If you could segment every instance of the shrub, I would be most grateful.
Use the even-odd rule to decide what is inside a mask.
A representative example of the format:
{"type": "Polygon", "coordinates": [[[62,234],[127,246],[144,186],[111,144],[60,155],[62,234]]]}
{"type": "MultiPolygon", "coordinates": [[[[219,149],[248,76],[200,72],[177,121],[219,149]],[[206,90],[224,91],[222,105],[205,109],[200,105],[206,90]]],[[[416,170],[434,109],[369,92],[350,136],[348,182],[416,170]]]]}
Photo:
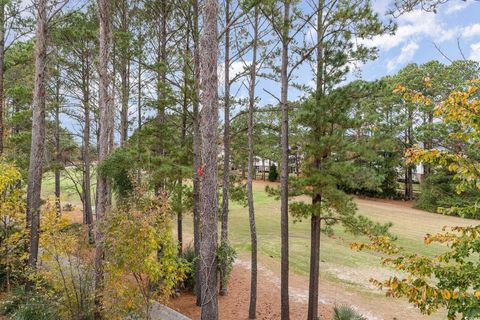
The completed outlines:
{"type": "Polygon", "coordinates": [[[42,232],[40,238],[42,248],[41,257],[42,267],[38,269],[37,274],[45,280],[55,293],[57,297],[56,300],[59,304],[58,311],[62,318],[81,319],[92,319],[94,310],[94,264],[92,256],[88,251],[88,240],[82,230],[73,225],[66,216],[57,216],[54,205],[50,203],[45,206],[42,216],[42,232]]]}
{"type": "Polygon", "coordinates": [[[182,257],[190,267],[188,271],[186,272],[185,277],[183,281],[183,288],[192,292],[194,292],[194,291],[196,284],[196,270],[195,266],[198,260],[197,256],[196,256],[194,247],[192,245],[188,245],[182,253],[182,257]]]}
{"type": "Polygon", "coordinates": [[[189,267],[177,254],[178,250],[177,244],[173,238],[167,199],[162,199],[146,196],[144,191],[139,189],[132,192],[131,196],[123,200],[121,205],[110,212],[104,225],[106,258],[105,265],[105,290],[103,294],[105,306],[105,312],[111,318],[122,318],[129,316],[137,315],[147,319],[150,312],[152,298],[166,299],[172,295],[178,283],[182,281],[189,267]]]}
{"type": "Polygon", "coordinates": [[[44,320],[59,319],[59,315],[54,300],[39,291],[34,289],[29,291],[26,290],[24,286],[17,286],[15,289],[7,298],[3,303],[1,307],[0,314],[15,320],[44,320]]]}
{"type": "Polygon", "coordinates": [[[341,306],[335,306],[334,308],[334,312],[332,320],[365,320],[365,318],[355,310],[352,307],[345,305],[341,306]]]}
{"type": "Polygon", "coordinates": [[[62,210],[66,212],[70,212],[74,210],[74,208],[73,204],[69,203],[65,203],[63,206],[62,210]]]}
{"type": "Polygon", "coordinates": [[[277,181],[278,177],[278,173],[277,168],[275,164],[271,164],[270,169],[269,167],[268,180],[272,182],[273,182],[277,181]]]}
{"type": "Polygon", "coordinates": [[[8,291],[12,285],[21,282],[24,269],[24,260],[27,254],[26,250],[27,244],[27,233],[25,227],[25,201],[21,173],[14,165],[4,162],[0,158],[0,285],[3,285],[8,291]]]}
{"type": "Polygon", "coordinates": [[[233,269],[233,264],[236,257],[236,253],[233,247],[232,247],[226,242],[222,241],[220,245],[217,249],[217,254],[216,252],[218,263],[218,270],[222,275],[220,278],[224,281],[223,286],[226,287],[230,275],[233,269]]]}
{"type": "Polygon", "coordinates": [[[460,216],[466,218],[478,219],[480,216],[480,211],[468,205],[476,202],[480,195],[480,191],[473,189],[467,190],[461,194],[457,193],[453,174],[449,173],[444,170],[442,170],[429,175],[421,186],[421,194],[415,203],[415,207],[427,211],[449,215],[460,216]],[[463,210],[460,208],[468,208],[472,210],[463,210]]]}

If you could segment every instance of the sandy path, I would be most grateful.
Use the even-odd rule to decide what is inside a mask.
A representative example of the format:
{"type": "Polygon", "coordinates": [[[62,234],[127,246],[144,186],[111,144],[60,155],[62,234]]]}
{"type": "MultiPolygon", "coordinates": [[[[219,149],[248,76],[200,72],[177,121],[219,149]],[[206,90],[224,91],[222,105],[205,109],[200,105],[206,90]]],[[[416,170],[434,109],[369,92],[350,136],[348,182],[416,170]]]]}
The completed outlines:
{"type": "MultiPolygon", "coordinates": [[[[387,298],[380,293],[362,293],[357,290],[350,290],[345,286],[322,279],[320,285],[319,312],[324,319],[330,319],[333,306],[346,304],[352,306],[369,320],[401,320],[444,319],[444,316],[440,315],[427,317],[422,315],[414,308],[405,301],[387,298]]],[[[249,255],[243,254],[237,258],[229,285],[229,292],[227,296],[219,298],[220,320],[241,320],[248,319],[250,268],[249,255]]],[[[279,264],[272,259],[263,257],[259,263],[258,300],[257,305],[258,315],[257,319],[266,320],[280,319],[280,287],[279,264]]],[[[308,279],[300,275],[290,274],[290,300],[291,320],[305,319],[307,314],[308,298],[308,279]]],[[[181,312],[193,319],[200,319],[200,309],[195,304],[194,294],[186,293],[179,297],[171,300],[169,306],[176,310],[181,312]]]]}

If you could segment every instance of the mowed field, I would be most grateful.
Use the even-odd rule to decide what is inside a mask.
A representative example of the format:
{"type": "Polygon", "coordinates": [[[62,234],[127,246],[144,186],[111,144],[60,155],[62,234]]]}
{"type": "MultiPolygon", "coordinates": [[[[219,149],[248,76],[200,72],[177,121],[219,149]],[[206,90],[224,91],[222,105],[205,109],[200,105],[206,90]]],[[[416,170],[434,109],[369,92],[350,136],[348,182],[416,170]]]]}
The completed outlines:
{"type": "MultiPolygon", "coordinates": [[[[321,247],[321,266],[320,301],[325,305],[351,304],[370,319],[444,319],[445,315],[441,313],[428,317],[422,315],[405,301],[388,298],[370,283],[371,277],[380,280],[390,277],[395,272],[381,266],[379,254],[366,251],[358,252],[350,249],[350,244],[355,241],[367,241],[365,237],[357,237],[345,232],[341,226],[335,226],[335,234],[331,237],[322,234],[321,247]]],[[[397,236],[399,245],[412,252],[433,256],[446,249],[439,245],[424,246],[423,241],[425,234],[440,232],[444,226],[464,226],[479,223],[476,221],[434,214],[411,208],[409,202],[357,199],[358,213],[380,222],[393,222],[391,232],[397,236]]],[[[266,194],[265,189],[266,184],[274,186],[278,184],[259,181],[254,181],[255,208],[260,266],[259,289],[279,291],[280,231],[280,202],[266,194]]],[[[306,306],[308,295],[308,281],[310,224],[308,220],[294,223],[290,218],[290,235],[291,301],[297,306],[306,306]]],[[[229,237],[238,254],[233,277],[242,279],[249,276],[250,237],[247,208],[231,201],[231,208],[229,218],[229,237]]],[[[73,213],[64,214],[79,215],[82,206],[73,184],[68,179],[62,178],[62,201],[74,204],[76,208],[73,213]]],[[[53,175],[47,174],[44,180],[42,194],[45,199],[54,194],[54,182],[53,175]]],[[[191,214],[185,214],[184,219],[184,239],[191,239],[193,231],[191,214]]],[[[235,290],[235,284],[231,284],[235,292],[242,291],[242,295],[248,296],[248,280],[244,286],[235,290]]]]}
{"type": "MultiPolygon", "coordinates": [[[[345,232],[341,226],[337,226],[333,237],[322,235],[321,246],[321,266],[320,299],[323,303],[331,305],[340,304],[352,304],[371,319],[445,319],[445,315],[441,313],[428,317],[422,315],[405,301],[388,298],[370,283],[371,278],[382,280],[394,274],[393,270],[386,269],[380,265],[380,255],[367,251],[358,252],[350,249],[350,244],[355,241],[367,241],[365,237],[354,236],[345,232]]],[[[434,214],[411,208],[409,203],[398,201],[389,201],[356,199],[358,213],[380,222],[393,222],[391,230],[398,238],[398,244],[412,252],[433,256],[446,249],[439,245],[424,246],[423,241],[425,234],[440,232],[444,226],[479,224],[476,221],[434,214]]],[[[256,217],[258,245],[261,267],[269,270],[268,276],[276,279],[259,279],[259,286],[279,285],[280,235],[280,203],[265,193],[265,185],[276,185],[257,180],[254,184],[255,211],[256,217]]],[[[310,239],[310,221],[295,222],[290,218],[289,232],[290,230],[290,266],[293,278],[290,292],[292,301],[307,303],[310,239]]],[[[250,238],[247,208],[231,202],[229,218],[229,239],[239,254],[239,260],[236,267],[248,270],[250,243],[250,238]]],[[[186,232],[191,234],[192,230],[191,218],[184,217],[186,232]]]]}

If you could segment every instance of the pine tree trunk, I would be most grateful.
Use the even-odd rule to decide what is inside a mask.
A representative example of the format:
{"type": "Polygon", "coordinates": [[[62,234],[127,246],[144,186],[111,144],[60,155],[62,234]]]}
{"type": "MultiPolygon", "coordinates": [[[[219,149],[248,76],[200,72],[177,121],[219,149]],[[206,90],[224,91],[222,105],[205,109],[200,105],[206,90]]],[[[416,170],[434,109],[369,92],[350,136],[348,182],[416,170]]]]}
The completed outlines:
{"type": "MultiPolygon", "coordinates": [[[[125,144],[128,139],[128,118],[129,96],[129,91],[130,83],[129,85],[130,74],[129,69],[130,63],[128,55],[128,51],[131,48],[123,46],[120,53],[121,59],[120,71],[121,83],[121,110],[120,115],[121,119],[120,124],[120,146],[125,146],[125,144]]],[[[126,34],[128,33],[128,23],[129,19],[128,14],[128,2],[123,0],[122,5],[121,26],[122,32],[126,34]]]]}
{"type": "Polygon", "coordinates": [[[61,193],[60,178],[61,149],[60,142],[60,81],[60,75],[57,67],[57,72],[58,72],[56,81],[55,86],[55,157],[56,163],[54,172],[55,178],[55,201],[56,213],[59,217],[61,214],[61,206],[60,197],[61,193]]]}
{"type": "MultiPolygon", "coordinates": [[[[110,81],[108,70],[110,46],[111,42],[109,5],[109,0],[97,0],[99,24],[99,60],[98,64],[99,82],[99,139],[98,143],[99,147],[99,164],[106,159],[110,150],[110,141],[112,125],[112,109],[109,89],[110,81]]],[[[108,210],[109,200],[109,188],[106,177],[98,175],[97,182],[96,235],[95,274],[95,318],[98,319],[102,318],[101,310],[102,306],[103,274],[103,266],[104,252],[103,247],[104,235],[100,226],[108,210]]]]}
{"type": "MultiPolygon", "coordinates": [[[[223,185],[221,227],[221,243],[228,244],[228,225],[229,203],[230,171],[230,79],[229,75],[230,59],[230,29],[229,25],[230,21],[230,1],[226,0],[225,5],[226,24],[225,37],[224,83],[224,133],[223,140],[224,144],[223,185]]],[[[220,275],[220,295],[226,295],[228,286],[226,276],[227,278],[227,268],[226,261],[222,261],[220,267],[221,270],[220,275]]]]}
{"type": "Polygon", "coordinates": [[[217,0],[205,0],[203,10],[203,28],[201,38],[201,58],[200,63],[202,96],[201,94],[202,114],[201,121],[203,174],[201,178],[202,218],[202,232],[200,253],[202,296],[202,303],[201,320],[218,320],[217,282],[217,262],[216,253],[218,237],[217,225],[218,215],[217,176],[217,158],[218,154],[217,145],[218,113],[218,89],[217,66],[218,44],[218,32],[217,28],[218,6],[217,0]]]}
{"type": "MultiPolygon", "coordinates": [[[[193,183],[193,201],[194,199],[193,212],[194,242],[195,257],[200,258],[201,228],[202,222],[200,218],[201,203],[200,190],[201,187],[200,182],[199,171],[201,167],[201,151],[202,139],[200,131],[200,124],[201,116],[199,112],[200,84],[200,57],[199,34],[199,7],[198,0],[192,0],[193,14],[193,23],[194,61],[193,61],[195,75],[194,73],[193,112],[193,168],[194,172],[193,183]]],[[[202,295],[202,283],[200,265],[200,260],[197,259],[195,276],[196,275],[195,283],[196,299],[196,305],[201,307],[202,295]]]]}
{"type": "MultiPolygon", "coordinates": [[[[319,207],[317,212],[314,211],[311,218],[311,242],[309,284],[309,298],[307,320],[314,320],[318,319],[318,306],[319,284],[319,276],[320,272],[319,268],[320,256],[320,241],[321,219],[321,210],[319,207]]],[[[318,109],[320,110],[322,101],[324,94],[323,86],[324,78],[324,58],[323,35],[324,31],[323,26],[323,9],[325,4],[325,0],[319,0],[318,6],[319,10],[317,13],[317,45],[316,58],[317,62],[316,69],[316,91],[315,96],[318,109]]],[[[317,193],[314,193],[312,199],[312,206],[320,206],[322,199],[321,194],[317,193]]],[[[321,160],[320,156],[317,156],[313,164],[315,170],[320,170],[321,160]]]]}
{"type": "Polygon", "coordinates": [[[27,200],[27,223],[30,229],[30,247],[28,263],[30,267],[36,268],[38,256],[40,223],[41,188],[43,169],[44,150],[46,125],[45,112],[45,76],[47,52],[47,0],[38,0],[37,7],[36,40],[35,51],[35,78],[33,98],[32,132],[30,158],[28,173],[27,200]]]}
{"type": "Polygon", "coordinates": [[[2,156],[4,149],[4,90],[4,67],[5,45],[5,2],[0,0],[0,156],[2,156]]]}
{"type": "Polygon", "coordinates": [[[265,161],[262,157],[262,169],[263,167],[262,172],[262,179],[264,182],[266,178],[265,167],[265,161]]]}
{"type": "Polygon", "coordinates": [[[289,130],[288,107],[288,58],[289,36],[290,12],[290,0],[284,1],[284,10],[282,34],[281,73],[281,174],[280,178],[281,208],[281,320],[289,320],[289,249],[288,212],[288,178],[289,166],[288,162],[289,151],[288,134],[289,130]]]}
{"type": "Polygon", "coordinates": [[[249,315],[249,319],[256,319],[257,286],[257,236],[254,209],[253,186],[254,156],[254,121],[255,93],[256,82],[257,62],[258,28],[259,21],[258,7],[256,6],[254,10],[254,23],[253,30],[254,34],[253,43],[252,61],[250,73],[249,96],[248,123],[248,172],[247,193],[249,213],[249,220],[251,240],[251,273],[250,294],[249,315]]]}
{"type": "MultiPolygon", "coordinates": [[[[142,129],[142,104],[141,106],[142,100],[142,67],[141,69],[142,61],[142,43],[143,41],[139,41],[139,50],[138,63],[137,86],[137,125],[138,129],[137,136],[137,150],[138,162],[141,163],[141,156],[140,133],[142,129]]],[[[137,173],[137,183],[139,187],[141,183],[141,169],[139,166],[137,173]]],[[[138,37],[143,40],[142,35],[138,37]]]]}
{"type": "Polygon", "coordinates": [[[82,80],[82,84],[83,106],[84,112],[83,145],[82,151],[83,163],[83,198],[85,223],[88,225],[88,235],[89,243],[94,243],[93,222],[92,202],[91,195],[91,176],[90,145],[90,128],[91,124],[90,115],[90,63],[87,56],[84,62],[85,67],[83,71],[82,80]]]}
{"type": "MultiPolygon", "coordinates": [[[[319,285],[319,269],[320,247],[320,236],[321,218],[319,214],[311,216],[311,240],[310,263],[309,292],[308,312],[307,319],[310,320],[318,320],[318,307],[319,285]]],[[[321,202],[321,198],[319,196],[313,199],[313,204],[318,204],[321,202]]]]}
{"type": "MultiPolygon", "coordinates": [[[[413,169],[411,165],[407,165],[405,173],[405,200],[413,200],[413,169]]],[[[413,143],[413,110],[407,105],[407,123],[408,123],[406,131],[406,147],[408,148],[412,147],[413,143]]]]}

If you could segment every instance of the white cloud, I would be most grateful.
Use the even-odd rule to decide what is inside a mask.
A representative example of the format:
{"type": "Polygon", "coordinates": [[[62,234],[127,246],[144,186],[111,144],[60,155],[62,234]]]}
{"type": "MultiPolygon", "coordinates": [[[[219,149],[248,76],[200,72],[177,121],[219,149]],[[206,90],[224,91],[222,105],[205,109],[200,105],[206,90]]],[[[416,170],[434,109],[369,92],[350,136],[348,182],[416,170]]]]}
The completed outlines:
{"type": "Polygon", "coordinates": [[[405,47],[403,47],[399,55],[399,56],[388,62],[387,67],[388,72],[390,72],[396,69],[400,66],[402,66],[406,63],[410,62],[419,48],[419,45],[415,42],[411,41],[413,42],[408,43],[405,47]]]}
{"type": "Polygon", "coordinates": [[[439,19],[438,15],[420,10],[414,10],[401,16],[398,20],[398,27],[394,35],[384,35],[375,37],[370,40],[362,41],[369,46],[374,46],[386,51],[390,50],[412,40],[414,38],[425,37],[433,39],[438,42],[448,41],[454,37],[458,30],[454,28],[447,28],[439,19]]]}
{"type": "Polygon", "coordinates": [[[466,37],[473,37],[480,36],[480,23],[476,23],[463,28],[462,33],[461,31],[461,36],[466,37]]]}
{"type": "MultiPolygon", "coordinates": [[[[244,72],[250,66],[251,62],[251,61],[235,61],[231,63],[229,71],[229,76],[230,80],[244,72]]],[[[224,68],[224,64],[219,64],[218,67],[217,72],[218,76],[219,86],[223,89],[225,78],[224,68]]]]}
{"type": "Polygon", "coordinates": [[[469,45],[471,50],[470,54],[469,59],[473,60],[478,61],[480,62],[480,42],[477,43],[469,45]]]}
{"type": "Polygon", "coordinates": [[[456,13],[464,10],[468,7],[474,2],[472,1],[449,1],[446,7],[445,13],[449,15],[450,14],[456,13]]]}

